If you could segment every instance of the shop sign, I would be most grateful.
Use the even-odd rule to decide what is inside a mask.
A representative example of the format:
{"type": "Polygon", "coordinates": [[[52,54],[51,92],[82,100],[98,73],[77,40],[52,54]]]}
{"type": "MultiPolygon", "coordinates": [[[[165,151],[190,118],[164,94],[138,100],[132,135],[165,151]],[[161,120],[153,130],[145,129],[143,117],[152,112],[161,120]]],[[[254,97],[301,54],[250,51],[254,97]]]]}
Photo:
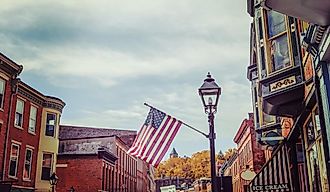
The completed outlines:
{"type": "Polygon", "coordinates": [[[252,188],[251,186],[252,191],[257,191],[272,190],[284,190],[289,189],[289,187],[287,183],[283,184],[277,184],[261,185],[252,185],[252,188]]]}
{"type": "Polygon", "coordinates": [[[288,87],[297,83],[296,82],[295,76],[291,76],[291,77],[286,78],[276,82],[270,84],[270,92],[272,92],[288,87]]]}
{"type": "Polygon", "coordinates": [[[261,141],[263,141],[268,145],[273,147],[274,146],[278,145],[280,141],[282,141],[284,139],[279,133],[272,131],[268,132],[261,138],[261,141]]]}

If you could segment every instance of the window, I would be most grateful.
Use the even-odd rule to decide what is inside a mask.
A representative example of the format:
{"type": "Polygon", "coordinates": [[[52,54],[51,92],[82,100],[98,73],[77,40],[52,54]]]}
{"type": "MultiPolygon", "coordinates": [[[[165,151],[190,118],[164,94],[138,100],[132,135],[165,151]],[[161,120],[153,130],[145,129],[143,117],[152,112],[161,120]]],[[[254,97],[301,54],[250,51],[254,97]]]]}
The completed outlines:
{"type": "Polygon", "coordinates": [[[266,14],[267,21],[268,37],[268,41],[270,52],[270,61],[271,67],[270,65],[269,73],[271,73],[282,69],[287,67],[291,65],[290,60],[289,52],[288,39],[286,23],[286,19],[284,15],[274,11],[267,11],[266,14]]]}
{"type": "Polygon", "coordinates": [[[285,21],[285,17],[284,15],[274,11],[268,11],[267,14],[268,30],[268,34],[270,38],[275,36],[281,33],[286,30],[285,21]]]}
{"type": "Polygon", "coordinates": [[[305,123],[304,126],[304,134],[306,154],[307,164],[308,169],[309,181],[311,183],[310,187],[310,191],[328,191],[329,187],[326,181],[327,175],[326,163],[325,158],[323,147],[323,141],[321,131],[318,110],[317,106],[312,111],[311,115],[305,123]]]}
{"type": "Polygon", "coordinates": [[[314,126],[311,117],[306,125],[306,137],[308,146],[309,146],[313,143],[314,143],[316,139],[315,134],[314,126]]]}
{"type": "Polygon", "coordinates": [[[28,180],[30,179],[31,173],[31,168],[32,158],[33,150],[28,148],[26,149],[25,160],[23,172],[23,179],[28,180]]]}
{"type": "Polygon", "coordinates": [[[263,123],[262,121],[263,125],[268,125],[276,123],[276,117],[271,115],[269,115],[263,112],[263,123]]]}
{"type": "Polygon", "coordinates": [[[0,79],[0,108],[3,108],[4,92],[5,92],[5,81],[2,79],[0,79]]]}
{"type": "Polygon", "coordinates": [[[19,156],[19,152],[20,146],[18,144],[14,144],[14,142],[11,146],[10,160],[9,167],[9,176],[12,177],[17,177],[17,169],[19,156]]]}
{"type": "Polygon", "coordinates": [[[22,127],[23,122],[23,118],[24,102],[21,100],[17,99],[16,107],[15,120],[15,126],[22,127]]]}
{"type": "Polygon", "coordinates": [[[44,153],[43,156],[42,166],[42,170],[41,179],[44,180],[49,180],[50,178],[52,166],[53,156],[54,155],[50,154],[44,153]]]}
{"type": "Polygon", "coordinates": [[[36,125],[36,124],[37,108],[33,106],[31,106],[30,111],[29,126],[29,130],[27,130],[31,133],[35,133],[36,125]]]}
{"type": "Polygon", "coordinates": [[[46,136],[50,136],[54,137],[55,136],[56,120],[56,114],[48,113],[47,114],[46,129],[46,136]]]}

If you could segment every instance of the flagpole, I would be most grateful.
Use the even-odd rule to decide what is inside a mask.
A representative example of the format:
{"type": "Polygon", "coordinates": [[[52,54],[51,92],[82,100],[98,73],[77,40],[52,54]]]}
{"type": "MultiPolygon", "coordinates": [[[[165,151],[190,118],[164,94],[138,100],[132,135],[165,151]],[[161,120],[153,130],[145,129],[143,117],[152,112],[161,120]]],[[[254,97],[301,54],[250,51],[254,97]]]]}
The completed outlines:
{"type": "MultiPolygon", "coordinates": [[[[207,138],[209,138],[209,135],[204,133],[204,132],[201,131],[187,124],[180,120],[178,120],[182,122],[182,124],[191,129],[201,134],[207,138]]],[[[157,109],[157,110],[163,112],[164,113],[166,113],[146,103],[143,104],[151,108],[157,109]]]]}

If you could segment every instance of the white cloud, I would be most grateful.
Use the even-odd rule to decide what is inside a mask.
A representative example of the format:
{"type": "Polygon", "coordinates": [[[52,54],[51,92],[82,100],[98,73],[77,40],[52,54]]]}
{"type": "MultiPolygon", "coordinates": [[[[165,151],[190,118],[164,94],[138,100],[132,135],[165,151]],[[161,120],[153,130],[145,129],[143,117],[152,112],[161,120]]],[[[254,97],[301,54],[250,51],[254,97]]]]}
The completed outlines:
{"type": "MultiPolygon", "coordinates": [[[[3,0],[0,7],[0,39],[2,52],[25,67],[23,74],[37,74],[45,79],[35,88],[43,90],[50,85],[62,91],[68,104],[63,115],[63,123],[81,125],[138,129],[144,120],[148,109],[141,103],[148,102],[206,132],[208,131],[207,118],[203,110],[196,90],[209,70],[224,90],[219,105],[219,112],[216,117],[216,124],[219,146],[224,147],[233,146],[232,138],[241,122],[250,110],[250,95],[249,84],[245,77],[249,54],[249,24],[250,19],[246,13],[245,2],[209,0],[204,1],[192,0],[173,1],[169,0],[147,0],[125,1],[103,0],[91,1],[87,0],[73,1],[27,0],[17,1],[3,0]],[[77,97],[82,98],[85,103],[78,103],[77,97]],[[93,99],[93,103],[88,102],[93,99]]],[[[202,148],[207,148],[204,141],[189,149],[184,149],[196,141],[196,133],[182,128],[175,142],[177,150],[187,154],[202,148]]]]}

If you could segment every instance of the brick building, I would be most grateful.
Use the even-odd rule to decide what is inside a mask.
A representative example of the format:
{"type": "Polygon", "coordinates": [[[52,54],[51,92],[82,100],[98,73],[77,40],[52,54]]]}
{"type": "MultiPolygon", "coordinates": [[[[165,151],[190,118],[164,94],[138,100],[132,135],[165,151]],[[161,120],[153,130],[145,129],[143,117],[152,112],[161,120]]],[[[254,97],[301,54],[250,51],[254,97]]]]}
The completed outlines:
{"type": "Polygon", "coordinates": [[[149,179],[154,177],[149,175],[154,173],[151,167],[150,167],[141,160],[127,154],[126,152],[132,144],[136,135],[136,131],[96,128],[69,126],[61,125],[60,132],[60,143],[57,168],[57,173],[59,180],[57,187],[57,191],[67,191],[72,187],[80,191],[109,191],[113,192],[117,191],[142,192],[151,191],[152,183],[149,179]],[[69,175],[70,179],[65,179],[69,175]],[[91,170],[91,173],[85,174],[91,170]]]}
{"type": "Polygon", "coordinates": [[[4,170],[4,163],[5,149],[7,146],[6,140],[8,133],[8,120],[9,116],[10,104],[12,101],[12,96],[15,92],[15,86],[11,86],[15,84],[17,76],[21,73],[23,67],[22,66],[17,64],[13,61],[1,53],[0,54],[0,109],[1,107],[0,114],[0,181],[1,181],[5,180],[3,179],[5,175],[4,170]]]}
{"type": "MultiPolygon", "coordinates": [[[[37,158],[40,151],[40,136],[48,133],[41,130],[51,130],[54,134],[57,130],[56,121],[59,122],[59,118],[65,103],[60,99],[42,94],[22,81],[17,77],[24,68],[0,53],[0,96],[1,100],[0,121],[1,126],[0,131],[0,143],[1,183],[9,183],[11,187],[11,191],[22,191],[26,192],[38,190],[38,182],[39,176],[44,169],[42,159],[37,158]],[[56,110],[58,114],[50,124],[48,121],[48,113],[44,113],[47,109],[52,110],[56,110]]],[[[47,182],[47,192],[50,188],[49,183],[49,176],[55,170],[52,166],[43,174],[48,177],[47,182]]],[[[58,145],[51,145],[55,152],[58,150],[58,145]]],[[[3,190],[0,185],[0,191],[3,190]]]]}
{"type": "Polygon", "coordinates": [[[17,89],[17,93],[13,95],[11,106],[10,120],[9,124],[6,153],[5,164],[5,178],[3,179],[13,181],[13,188],[22,188],[31,190],[35,190],[35,182],[37,161],[37,157],[39,146],[40,129],[41,125],[42,111],[42,95],[38,94],[35,90],[24,83],[18,80],[17,89]],[[34,96],[35,100],[30,99],[34,96]]]}
{"type": "Polygon", "coordinates": [[[265,156],[261,146],[256,140],[256,132],[254,126],[253,113],[248,113],[249,118],[243,120],[234,138],[234,141],[237,145],[237,158],[233,161],[232,166],[234,166],[233,171],[233,192],[245,192],[248,187],[250,181],[244,180],[241,176],[242,172],[248,170],[256,172],[260,171],[265,162],[265,156]]]}

